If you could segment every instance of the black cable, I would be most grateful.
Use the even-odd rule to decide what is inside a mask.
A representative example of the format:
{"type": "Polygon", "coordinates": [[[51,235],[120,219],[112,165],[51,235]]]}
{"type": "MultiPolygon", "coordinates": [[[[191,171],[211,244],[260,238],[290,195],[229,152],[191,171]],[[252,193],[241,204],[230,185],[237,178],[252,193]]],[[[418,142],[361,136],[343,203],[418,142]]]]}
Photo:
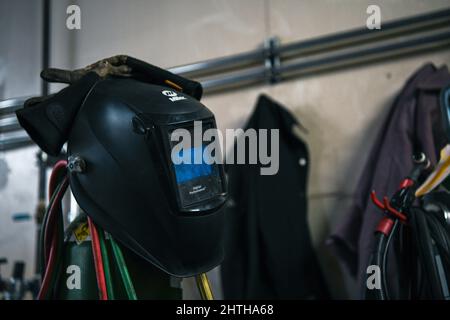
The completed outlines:
{"type": "Polygon", "coordinates": [[[449,280],[448,273],[450,269],[450,251],[449,253],[450,245],[450,232],[445,220],[442,215],[438,215],[436,212],[426,213],[428,219],[431,236],[434,240],[434,257],[437,268],[437,272],[439,277],[439,285],[444,299],[450,299],[450,295],[449,280]]]}
{"type": "MultiPolygon", "coordinates": [[[[412,280],[417,273],[417,266],[416,251],[414,246],[412,242],[411,228],[404,224],[400,224],[399,229],[398,246],[395,248],[397,251],[402,253],[399,258],[399,261],[402,263],[397,268],[399,284],[398,291],[398,299],[404,300],[407,299],[407,300],[416,299],[416,292],[418,291],[416,287],[416,282],[412,280]]],[[[420,286],[420,278],[418,282],[420,286]]]]}
{"type": "Polygon", "coordinates": [[[413,208],[409,214],[411,237],[412,243],[408,239],[404,239],[406,230],[405,226],[401,226],[398,220],[395,221],[391,231],[387,237],[381,233],[377,233],[375,249],[372,255],[371,264],[379,266],[382,278],[382,285],[380,290],[374,290],[373,298],[382,300],[394,298],[389,289],[387,273],[388,267],[388,257],[393,240],[401,232],[399,239],[400,248],[395,249],[402,253],[400,259],[406,259],[404,265],[400,268],[406,272],[398,273],[399,282],[404,280],[408,285],[407,291],[401,289],[406,287],[400,284],[399,298],[406,297],[412,299],[422,298],[429,299],[450,299],[449,277],[450,269],[450,229],[444,220],[436,212],[427,212],[419,208],[413,208]],[[406,250],[405,245],[411,244],[414,244],[406,250]]]}
{"type": "MultiPolygon", "coordinates": [[[[382,232],[377,232],[375,236],[376,237],[375,242],[375,246],[370,259],[370,265],[378,266],[380,268],[380,272],[383,273],[382,268],[382,264],[383,254],[386,244],[386,237],[382,232]]],[[[383,288],[383,283],[381,283],[381,289],[367,289],[366,294],[366,299],[373,300],[373,299],[378,300],[384,300],[386,299],[383,288]]]]}
{"type": "Polygon", "coordinates": [[[436,284],[441,290],[443,299],[450,299],[450,291],[448,283],[448,278],[447,274],[449,269],[448,261],[450,260],[449,251],[449,245],[450,237],[446,226],[446,222],[435,213],[431,212],[432,213],[425,213],[430,231],[434,251],[432,251],[435,265],[437,269],[437,274],[440,281],[436,284]]]}
{"type": "Polygon", "coordinates": [[[447,269],[450,270],[450,254],[446,249],[441,247],[439,243],[436,243],[436,245],[440,251],[441,252],[441,256],[443,260],[443,262],[447,265],[447,269]]]}
{"type": "Polygon", "coordinates": [[[390,300],[389,288],[387,282],[387,258],[389,250],[390,245],[393,238],[396,233],[399,224],[399,220],[395,218],[394,224],[388,237],[387,238],[382,254],[382,259],[380,267],[381,269],[382,282],[383,284],[381,289],[383,292],[383,294],[387,300],[390,300]]]}
{"type": "Polygon", "coordinates": [[[425,211],[419,208],[413,208],[410,215],[411,225],[413,229],[413,233],[418,250],[418,258],[420,259],[425,279],[427,279],[427,284],[426,288],[428,292],[424,292],[427,298],[438,299],[443,299],[443,297],[438,271],[436,264],[433,244],[434,240],[431,236],[428,220],[426,216],[427,214],[425,211]]]}

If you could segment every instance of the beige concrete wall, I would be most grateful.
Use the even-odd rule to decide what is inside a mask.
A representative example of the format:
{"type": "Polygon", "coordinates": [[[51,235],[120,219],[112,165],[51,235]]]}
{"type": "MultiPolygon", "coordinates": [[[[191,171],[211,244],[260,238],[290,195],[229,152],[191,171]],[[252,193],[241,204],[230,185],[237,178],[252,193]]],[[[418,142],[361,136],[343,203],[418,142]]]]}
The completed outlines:
{"type": "MultiPolygon", "coordinates": [[[[78,4],[82,11],[82,29],[77,31],[67,31],[61,18],[59,24],[53,26],[56,38],[65,39],[70,36],[69,54],[65,42],[55,43],[53,61],[75,67],[79,67],[104,57],[120,53],[125,53],[164,67],[168,67],[249,50],[261,45],[267,36],[276,35],[284,42],[303,39],[365,25],[368,4],[377,4],[381,6],[383,20],[407,16],[450,6],[448,0],[339,0],[196,0],[182,1],[171,0],[159,1],[79,0],[73,2],[78,4]]],[[[330,229],[343,215],[375,135],[386,115],[387,108],[407,77],[425,62],[430,61],[437,64],[450,63],[450,51],[446,50],[378,64],[298,79],[273,86],[265,85],[205,97],[203,101],[215,113],[220,129],[241,127],[251,112],[258,95],[265,92],[288,107],[309,131],[305,138],[309,144],[311,155],[311,166],[309,190],[309,219],[314,241],[331,289],[335,297],[352,296],[351,281],[344,285],[336,264],[322,244],[330,229]]]]}

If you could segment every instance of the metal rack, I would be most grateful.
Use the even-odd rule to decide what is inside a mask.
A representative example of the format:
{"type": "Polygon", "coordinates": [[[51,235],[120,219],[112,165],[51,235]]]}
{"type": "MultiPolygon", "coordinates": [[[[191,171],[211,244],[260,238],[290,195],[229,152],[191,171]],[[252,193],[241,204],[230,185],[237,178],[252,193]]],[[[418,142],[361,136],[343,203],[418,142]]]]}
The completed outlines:
{"type": "MultiPolygon", "coordinates": [[[[262,46],[254,50],[220,58],[175,67],[168,69],[172,72],[200,81],[204,87],[205,95],[264,83],[277,83],[291,79],[386,60],[397,58],[432,50],[437,50],[450,47],[450,8],[448,9],[383,23],[380,30],[370,30],[366,28],[356,29],[297,42],[282,44],[279,39],[275,37],[267,39],[262,46]]],[[[28,137],[18,124],[13,112],[22,106],[25,98],[8,100],[0,102],[0,151],[8,150],[32,144],[28,137]]]]}

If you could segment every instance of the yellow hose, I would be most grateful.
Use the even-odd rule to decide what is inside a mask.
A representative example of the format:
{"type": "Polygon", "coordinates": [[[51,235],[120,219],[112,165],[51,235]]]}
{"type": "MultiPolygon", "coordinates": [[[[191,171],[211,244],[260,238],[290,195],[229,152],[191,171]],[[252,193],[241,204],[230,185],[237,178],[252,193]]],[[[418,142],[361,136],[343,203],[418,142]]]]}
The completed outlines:
{"type": "Polygon", "coordinates": [[[201,273],[195,277],[196,279],[197,286],[199,290],[202,300],[214,300],[214,299],[210,283],[206,273],[201,273]]]}
{"type": "Polygon", "coordinates": [[[449,176],[450,172],[450,145],[446,145],[440,152],[440,159],[438,163],[433,171],[428,177],[424,183],[419,187],[415,193],[416,197],[422,196],[430,192],[449,176]]]}

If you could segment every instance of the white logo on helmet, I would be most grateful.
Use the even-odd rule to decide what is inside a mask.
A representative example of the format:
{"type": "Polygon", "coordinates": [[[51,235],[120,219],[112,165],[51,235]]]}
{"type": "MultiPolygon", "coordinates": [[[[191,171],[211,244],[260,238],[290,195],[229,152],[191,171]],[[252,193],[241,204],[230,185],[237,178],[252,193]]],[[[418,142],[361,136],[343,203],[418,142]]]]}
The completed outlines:
{"type": "Polygon", "coordinates": [[[176,92],[169,90],[163,90],[162,93],[164,95],[170,98],[168,99],[173,102],[181,100],[185,100],[186,98],[183,96],[179,96],[176,92]]]}

